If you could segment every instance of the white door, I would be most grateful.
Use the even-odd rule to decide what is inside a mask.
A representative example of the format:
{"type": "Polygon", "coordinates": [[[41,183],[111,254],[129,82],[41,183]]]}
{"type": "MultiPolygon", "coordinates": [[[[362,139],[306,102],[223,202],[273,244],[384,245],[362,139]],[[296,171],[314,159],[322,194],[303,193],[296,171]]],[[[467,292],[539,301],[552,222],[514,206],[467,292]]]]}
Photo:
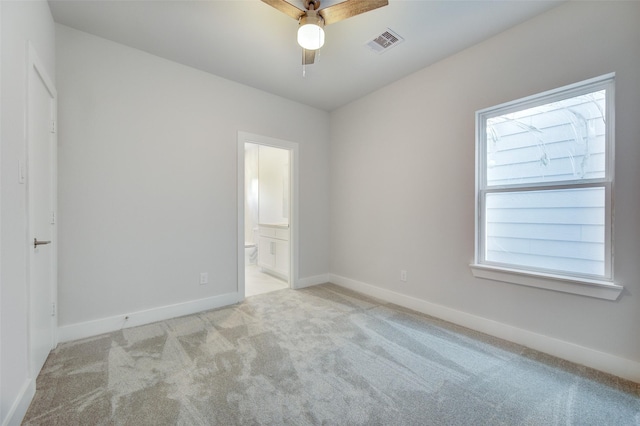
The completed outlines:
{"type": "Polygon", "coordinates": [[[29,301],[31,371],[33,378],[37,376],[49,353],[55,345],[56,259],[55,205],[56,197],[56,137],[55,133],[56,119],[56,92],[40,63],[32,47],[29,46],[27,125],[28,167],[27,171],[29,228],[29,301]]]}

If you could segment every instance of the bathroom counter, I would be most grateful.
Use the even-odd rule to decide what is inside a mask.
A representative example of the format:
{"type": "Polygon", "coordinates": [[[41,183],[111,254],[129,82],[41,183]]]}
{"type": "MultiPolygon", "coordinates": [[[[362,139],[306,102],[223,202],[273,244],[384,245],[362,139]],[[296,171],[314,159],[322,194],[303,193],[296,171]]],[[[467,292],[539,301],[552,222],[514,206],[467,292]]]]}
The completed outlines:
{"type": "Polygon", "coordinates": [[[287,229],[289,228],[289,224],[275,224],[265,223],[261,223],[260,222],[259,227],[267,227],[283,229],[287,229]]]}

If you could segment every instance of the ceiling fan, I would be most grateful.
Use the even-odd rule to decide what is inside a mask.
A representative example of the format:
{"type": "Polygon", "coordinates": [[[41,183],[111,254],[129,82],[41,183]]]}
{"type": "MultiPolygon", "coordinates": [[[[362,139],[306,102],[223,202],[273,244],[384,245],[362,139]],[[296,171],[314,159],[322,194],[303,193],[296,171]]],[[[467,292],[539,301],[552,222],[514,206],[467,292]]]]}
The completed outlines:
{"type": "Polygon", "coordinates": [[[303,49],[303,56],[302,61],[303,65],[313,64],[315,59],[315,53],[324,43],[324,26],[329,25],[360,14],[388,5],[388,0],[347,0],[322,9],[320,9],[320,0],[304,0],[304,6],[306,10],[300,9],[285,0],[261,0],[265,3],[293,18],[299,21],[298,37],[297,35],[298,42],[303,49]]]}

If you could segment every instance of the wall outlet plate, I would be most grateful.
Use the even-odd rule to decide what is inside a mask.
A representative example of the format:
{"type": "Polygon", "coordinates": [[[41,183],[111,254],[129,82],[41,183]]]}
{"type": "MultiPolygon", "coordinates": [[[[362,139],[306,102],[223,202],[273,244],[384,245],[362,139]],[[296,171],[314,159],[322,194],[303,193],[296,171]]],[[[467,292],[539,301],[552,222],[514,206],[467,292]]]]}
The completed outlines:
{"type": "Polygon", "coordinates": [[[204,273],[200,273],[200,285],[203,285],[208,284],[208,273],[206,272],[202,272],[204,273]]]}

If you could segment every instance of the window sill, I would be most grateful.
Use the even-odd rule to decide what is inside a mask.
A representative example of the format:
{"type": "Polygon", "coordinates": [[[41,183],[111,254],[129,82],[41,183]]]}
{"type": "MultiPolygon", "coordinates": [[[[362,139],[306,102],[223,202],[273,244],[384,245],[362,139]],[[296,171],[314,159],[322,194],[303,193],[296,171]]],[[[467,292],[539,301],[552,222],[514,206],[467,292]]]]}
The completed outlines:
{"type": "Polygon", "coordinates": [[[583,278],[571,278],[550,274],[526,272],[507,268],[477,264],[471,264],[470,267],[474,276],[478,278],[487,279],[521,285],[592,297],[609,300],[617,300],[624,287],[608,281],[595,280],[583,278]]]}

